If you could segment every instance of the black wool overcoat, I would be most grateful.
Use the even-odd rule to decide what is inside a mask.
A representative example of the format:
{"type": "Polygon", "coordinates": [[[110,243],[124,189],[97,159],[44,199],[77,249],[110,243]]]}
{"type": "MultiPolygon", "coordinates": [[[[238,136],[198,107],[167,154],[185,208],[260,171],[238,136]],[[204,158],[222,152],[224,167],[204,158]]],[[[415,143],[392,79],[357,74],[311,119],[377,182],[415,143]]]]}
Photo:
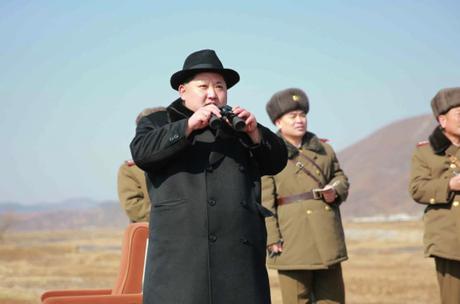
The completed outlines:
{"type": "Polygon", "coordinates": [[[179,98],[164,111],[151,114],[140,121],[130,147],[134,162],[147,173],[152,206],[151,211],[149,244],[144,284],[144,303],[181,304],[270,304],[269,282],[265,265],[266,249],[266,231],[264,219],[270,212],[261,206],[260,179],[261,175],[274,175],[283,169],[287,161],[287,154],[285,146],[281,139],[265,127],[258,125],[262,139],[260,144],[254,145],[246,134],[237,132],[226,125],[218,131],[207,128],[193,132],[187,138],[185,133],[188,119],[193,113],[184,106],[179,98]]]}

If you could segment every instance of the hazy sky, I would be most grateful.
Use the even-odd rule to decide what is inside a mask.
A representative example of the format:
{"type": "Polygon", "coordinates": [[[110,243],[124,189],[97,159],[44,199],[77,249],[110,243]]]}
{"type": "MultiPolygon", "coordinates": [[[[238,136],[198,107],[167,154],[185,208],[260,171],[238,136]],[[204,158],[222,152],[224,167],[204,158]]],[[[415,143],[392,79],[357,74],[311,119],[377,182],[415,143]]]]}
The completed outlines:
{"type": "Polygon", "coordinates": [[[229,91],[229,104],[242,106],[255,113],[259,123],[272,127],[264,108],[266,102],[275,91],[289,87],[298,87],[305,90],[310,99],[309,129],[322,137],[328,138],[333,147],[338,151],[370,134],[377,129],[395,120],[430,112],[429,101],[440,88],[460,85],[460,1],[205,1],[43,1],[0,0],[0,140],[1,144],[0,200],[28,203],[60,200],[77,197],[89,197],[97,200],[116,199],[116,177],[119,164],[130,158],[129,143],[135,132],[135,116],[146,107],[167,105],[178,96],[169,84],[170,75],[181,69],[185,56],[194,51],[207,48],[215,49],[225,66],[240,72],[241,81],[229,91]]]}

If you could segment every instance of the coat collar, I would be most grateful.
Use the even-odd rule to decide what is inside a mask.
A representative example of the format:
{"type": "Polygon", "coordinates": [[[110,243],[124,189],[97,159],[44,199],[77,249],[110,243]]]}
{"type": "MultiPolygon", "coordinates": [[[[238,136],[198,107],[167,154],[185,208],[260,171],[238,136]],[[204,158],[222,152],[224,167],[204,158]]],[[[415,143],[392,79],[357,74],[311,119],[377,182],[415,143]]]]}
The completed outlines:
{"type": "Polygon", "coordinates": [[[437,126],[429,137],[429,141],[431,146],[436,154],[440,155],[444,154],[447,149],[452,145],[451,141],[446,137],[442,130],[441,126],[437,126]]]}
{"type": "Polygon", "coordinates": [[[172,121],[176,121],[182,119],[188,118],[193,115],[194,112],[189,109],[184,105],[184,101],[180,98],[179,98],[169,105],[167,109],[169,113],[169,115],[172,121]]]}
{"type": "MultiPolygon", "coordinates": [[[[314,133],[310,132],[307,131],[303,137],[302,140],[302,144],[301,149],[309,150],[316,153],[322,154],[326,153],[324,147],[319,139],[314,133]]],[[[288,158],[291,159],[298,155],[299,154],[299,150],[298,148],[294,146],[283,138],[279,130],[278,132],[278,136],[280,136],[284,141],[286,145],[288,153],[288,158]]]]}

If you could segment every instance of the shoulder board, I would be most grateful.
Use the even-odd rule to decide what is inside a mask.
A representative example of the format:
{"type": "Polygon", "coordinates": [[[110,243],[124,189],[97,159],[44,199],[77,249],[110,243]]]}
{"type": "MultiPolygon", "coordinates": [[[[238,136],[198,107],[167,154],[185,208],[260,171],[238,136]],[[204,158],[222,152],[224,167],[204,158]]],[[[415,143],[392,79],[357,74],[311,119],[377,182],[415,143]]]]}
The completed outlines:
{"type": "Polygon", "coordinates": [[[135,165],[134,161],[132,160],[127,160],[126,159],[125,164],[130,167],[135,165]]]}
{"type": "Polygon", "coordinates": [[[330,142],[329,141],[329,139],[321,138],[319,140],[324,143],[330,142]]]}
{"type": "Polygon", "coordinates": [[[417,143],[417,147],[425,146],[425,145],[429,144],[429,141],[421,141],[417,143]]]}

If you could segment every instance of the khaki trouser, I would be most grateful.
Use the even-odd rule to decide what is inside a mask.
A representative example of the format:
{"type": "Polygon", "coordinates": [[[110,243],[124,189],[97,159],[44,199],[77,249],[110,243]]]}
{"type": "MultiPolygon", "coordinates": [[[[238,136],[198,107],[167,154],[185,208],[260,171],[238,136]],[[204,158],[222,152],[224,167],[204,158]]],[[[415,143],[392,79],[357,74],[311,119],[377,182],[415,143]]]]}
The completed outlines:
{"type": "Polygon", "coordinates": [[[278,270],[280,284],[283,302],[283,304],[309,304],[313,303],[322,304],[341,304],[345,303],[345,294],[344,283],[342,275],[341,265],[337,264],[328,269],[322,270],[278,270]]]}
{"type": "Polygon", "coordinates": [[[440,289],[441,300],[442,304],[460,304],[460,261],[451,260],[437,257],[435,257],[435,262],[437,274],[437,277],[440,289]]]}

